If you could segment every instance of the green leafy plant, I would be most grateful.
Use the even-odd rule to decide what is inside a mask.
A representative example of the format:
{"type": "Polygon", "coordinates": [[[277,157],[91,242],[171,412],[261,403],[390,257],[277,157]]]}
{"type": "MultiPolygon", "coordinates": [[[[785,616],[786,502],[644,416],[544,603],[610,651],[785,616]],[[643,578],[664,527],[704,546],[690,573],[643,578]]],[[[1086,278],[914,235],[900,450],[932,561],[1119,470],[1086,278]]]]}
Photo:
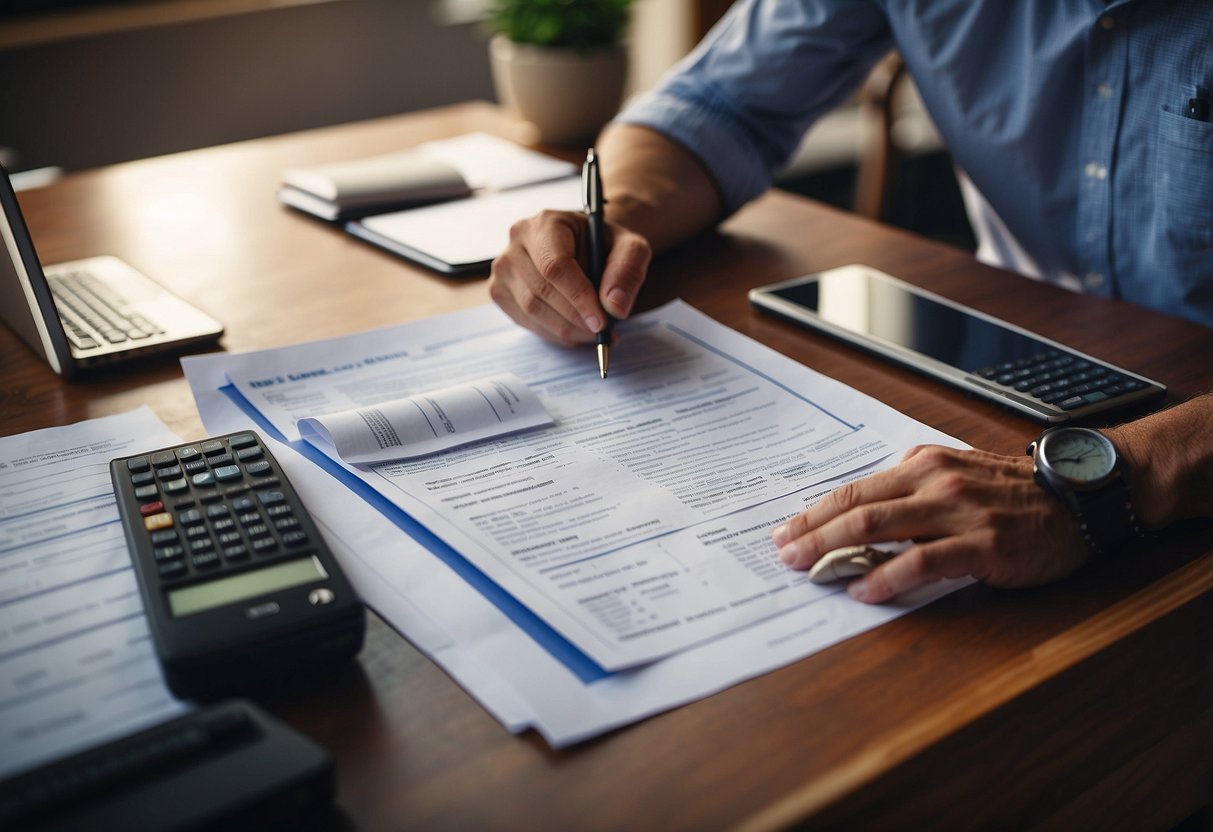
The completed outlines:
{"type": "Polygon", "coordinates": [[[584,51],[591,48],[614,45],[621,40],[628,21],[628,8],[633,0],[494,0],[490,8],[488,22],[493,31],[500,33],[514,42],[539,46],[572,48],[584,51]]]}

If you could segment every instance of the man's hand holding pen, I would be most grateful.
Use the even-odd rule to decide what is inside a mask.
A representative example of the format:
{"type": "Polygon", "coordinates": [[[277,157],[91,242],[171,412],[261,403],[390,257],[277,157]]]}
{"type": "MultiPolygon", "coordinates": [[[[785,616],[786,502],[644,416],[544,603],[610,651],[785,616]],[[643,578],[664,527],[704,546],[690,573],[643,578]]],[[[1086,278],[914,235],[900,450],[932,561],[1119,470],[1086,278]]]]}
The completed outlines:
{"type": "MultiPolygon", "coordinates": [[[[585,212],[545,211],[512,226],[508,247],[493,263],[489,284],[490,296],[514,321],[550,341],[567,346],[602,343],[608,350],[612,343],[611,320],[627,318],[645,277],[653,252],[645,237],[607,219],[600,172],[591,177],[597,194],[586,194],[585,212]],[[599,231],[594,233],[590,196],[597,200],[599,231]],[[603,263],[595,276],[595,262],[603,263]],[[595,260],[595,245],[601,259],[595,260]]],[[[587,171],[583,167],[583,191],[587,184],[587,171]]],[[[600,161],[595,153],[593,168],[597,171],[600,161]]],[[[605,361],[599,372],[605,375],[605,361]]],[[[587,153],[586,169],[591,165],[587,153]]]]}

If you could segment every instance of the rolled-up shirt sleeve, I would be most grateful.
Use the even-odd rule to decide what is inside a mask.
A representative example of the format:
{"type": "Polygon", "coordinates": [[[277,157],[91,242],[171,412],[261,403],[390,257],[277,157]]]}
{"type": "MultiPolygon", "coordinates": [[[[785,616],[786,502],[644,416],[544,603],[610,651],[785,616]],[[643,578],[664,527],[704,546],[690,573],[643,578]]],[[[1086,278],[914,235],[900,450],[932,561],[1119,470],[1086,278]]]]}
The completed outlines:
{"type": "Polygon", "coordinates": [[[697,157],[715,181],[728,214],[768,189],[774,174],[788,162],[811,123],[843,101],[860,84],[874,64],[893,47],[889,26],[882,10],[870,0],[739,0],[697,48],[667,74],[655,89],[632,100],[615,121],[646,126],[669,137],[697,157]]]}

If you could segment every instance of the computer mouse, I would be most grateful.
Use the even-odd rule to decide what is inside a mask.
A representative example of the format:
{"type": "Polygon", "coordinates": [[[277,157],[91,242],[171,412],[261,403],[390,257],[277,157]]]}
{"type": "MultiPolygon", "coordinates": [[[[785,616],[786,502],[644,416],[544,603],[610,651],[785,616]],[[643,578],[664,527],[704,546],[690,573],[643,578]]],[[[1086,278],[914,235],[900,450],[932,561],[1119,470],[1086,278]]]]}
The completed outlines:
{"type": "Polygon", "coordinates": [[[808,577],[813,583],[824,584],[832,581],[864,575],[880,564],[892,558],[897,552],[880,550],[866,545],[853,545],[839,548],[828,552],[820,558],[808,572],[808,577]]]}

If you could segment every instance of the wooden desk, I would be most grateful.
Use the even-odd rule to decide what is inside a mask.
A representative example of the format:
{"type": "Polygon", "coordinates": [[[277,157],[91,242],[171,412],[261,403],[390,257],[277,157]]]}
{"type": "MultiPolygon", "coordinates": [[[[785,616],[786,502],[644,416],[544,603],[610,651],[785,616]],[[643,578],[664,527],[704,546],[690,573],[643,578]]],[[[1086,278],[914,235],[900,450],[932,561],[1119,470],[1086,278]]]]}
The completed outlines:
{"type": "MultiPolygon", "coordinates": [[[[1213,542],[1209,524],[1193,524],[1166,534],[1148,556],[1093,568],[1058,584],[1034,590],[999,591],[977,585],[791,666],[564,752],[551,752],[537,735],[511,736],[423,655],[374,617],[360,661],[320,687],[270,701],[270,708],[330,748],[338,759],[343,820],[363,829],[688,829],[806,825],[855,828],[1082,827],[1166,828],[1210,800],[1213,771],[1213,542]]],[[[284,166],[359,156],[479,128],[511,137],[516,127],[487,104],[470,105],[228,146],[81,173],[20,197],[42,256],[47,263],[106,252],[119,254],[225,320],[227,350],[240,351],[341,334],[487,302],[484,281],[447,279],[404,263],[277,205],[272,197],[284,166]]],[[[680,295],[716,319],[978,447],[1018,455],[1039,427],[1013,415],[760,314],[745,301],[749,287],[848,262],[864,262],[1168,383],[1181,399],[1213,384],[1213,331],[1117,303],[1074,295],[977,264],[964,254],[786,194],[771,193],[710,234],[657,261],[645,306],[680,295]]],[[[173,359],[70,384],[61,382],[8,331],[0,331],[0,431],[5,434],[123,411],[145,402],[186,439],[203,433],[189,393],[173,359]]]]}

